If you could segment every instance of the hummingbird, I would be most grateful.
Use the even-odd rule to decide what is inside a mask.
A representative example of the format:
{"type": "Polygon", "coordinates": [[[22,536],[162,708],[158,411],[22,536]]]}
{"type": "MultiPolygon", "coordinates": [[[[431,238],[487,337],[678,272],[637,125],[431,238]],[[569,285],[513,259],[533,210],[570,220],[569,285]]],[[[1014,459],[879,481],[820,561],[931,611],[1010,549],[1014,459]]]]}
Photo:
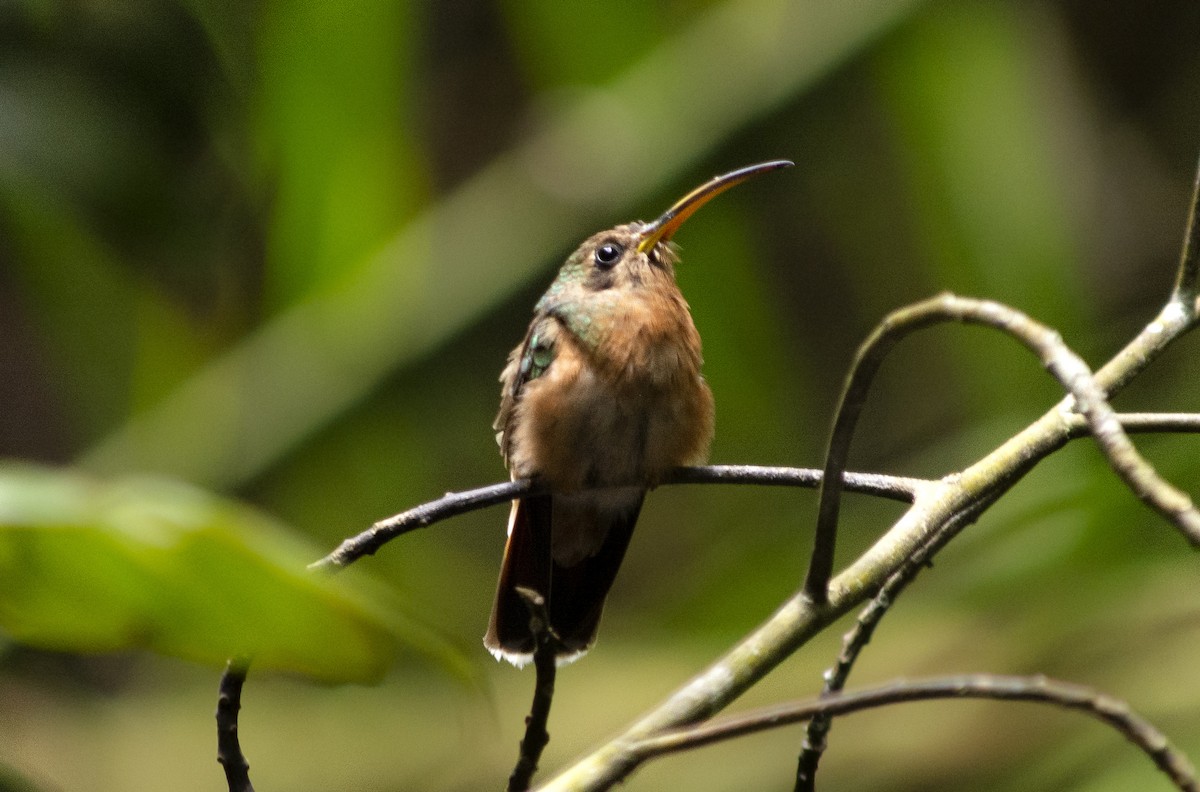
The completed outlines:
{"type": "Polygon", "coordinates": [[[513,501],[505,550],[485,644],[490,653],[521,667],[531,659],[536,646],[529,607],[518,589],[529,589],[542,596],[556,658],[560,664],[581,657],[594,643],[603,607],[624,556],[646,493],[671,469],[705,462],[714,430],[714,399],[701,371],[701,340],[673,272],[679,256],[670,238],[695,211],[718,194],[754,176],[794,164],[781,160],[748,166],[714,178],[688,193],[653,222],[635,221],[592,235],[569,256],[551,285],[537,303],[525,337],[511,352],[501,375],[501,405],[493,426],[504,461],[513,478],[537,478],[549,491],[513,501]]]}

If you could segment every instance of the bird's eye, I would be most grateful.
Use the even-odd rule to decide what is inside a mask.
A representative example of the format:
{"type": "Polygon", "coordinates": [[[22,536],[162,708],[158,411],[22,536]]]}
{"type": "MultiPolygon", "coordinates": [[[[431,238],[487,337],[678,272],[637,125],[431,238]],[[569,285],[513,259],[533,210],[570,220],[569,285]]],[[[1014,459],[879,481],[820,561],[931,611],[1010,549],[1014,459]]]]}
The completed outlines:
{"type": "Polygon", "coordinates": [[[606,269],[612,267],[619,259],[623,252],[622,246],[613,242],[609,242],[601,245],[595,251],[594,258],[597,265],[606,269]]]}

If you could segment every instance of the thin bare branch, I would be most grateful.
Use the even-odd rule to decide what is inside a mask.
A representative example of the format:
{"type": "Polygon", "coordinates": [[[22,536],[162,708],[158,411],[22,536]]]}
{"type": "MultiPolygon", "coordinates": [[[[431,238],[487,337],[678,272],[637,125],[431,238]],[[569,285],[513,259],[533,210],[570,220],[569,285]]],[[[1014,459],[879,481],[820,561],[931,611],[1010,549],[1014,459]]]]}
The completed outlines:
{"type": "Polygon", "coordinates": [[[1200,310],[1197,304],[1198,292],[1198,279],[1200,279],[1200,164],[1195,177],[1178,272],[1173,296],[1194,313],[1200,310]]]}
{"type": "Polygon", "coordinates": [[[530,614],[531,631],[535,638],[535,647],[533,658],[536,674],[534,694],[529,715],[526,719],[526,731],[521,743],[517,762],[509,779],[507,788],[508,792],[524,792],[528,789],[533,776],[536,772],[542,753],[550,738],[546,728],[554,693],[557,666],[555,658],[559,640],[551,628],[545,598],[539,593],[529,588],[517,588],[518,593],[524,598],[530,614]]]}
{"type": "MultiPolygon", "coordinates": [[[[1117,413],[1116,417],[1127,434],[1164,433],[1200,433],[1200,413],[1117,413]]],[[[1069,440],[1089,436],[1091,431],[1085,417],[1078,414],[1072,414],[1068,422],[1069,440]]]]}
{"type": "MultiPolygon", "coordinates": [[[[345,567],[365,556],[373,554],[386,543],[399,536],[454,516],[544,491],[543,484],[523,479],[446,495],[375,523],[365,531],[342,542],[337,549],[308,567],[315,571],[345,567]]],[[[660,486],[679,484],[749,484],[814,488],[820,483],[821,472],[813,469],[743,465],[716,465],[676,469],[659,482],[660,486]]],[[[850,491],[911,503],[921,486],[933,483],[925,480],[877,474],[847,473],[845,487],[850,491]]]]}
{"type": "Polygon", "coordinates": [[[1196,792],[1198,788],[1194,769],[1187,757],[1172,746],[1164,735],[1123,701],[1083,686],[1038,676],[1028,677],[979,674],[911,681],[902,680],[879,687],[848,693],[842,693],[761,709],[699,725],[673,730],[639,740],[629,748],[639,763],[654,757],[807,720],[819,714],[840,715],[905,702],[952,698],[975,698],[1044,703],[1082,712],[1112,727],[1146,754],[1177,788],[1186,792],[1196,792]]]}
{"type": "Polygon", "coordinates": [[[399,536],[454,516],[508,501],[526,495],[535,494],[540,490],[532,481],[524,479],[496,484],[458,493],[451,493],[375,523],[365,531],[343,541],[333,552],[308,566],[313,571],[331,570],[347,566],[365,556],[372,555],[386,543],[399,536]]]}
{"type": "MultiPolygon", "coordinates": [[[[399,536],[455,516],[542,491],[541,485],[530,480],[515,480],[446,495],[379,521],[363,532],[345,540],[334,552],[308,566],[314,571],[340,568],[376,552],[383,545],[399,536]]],[[[676,469],[659,482],[659,486],[693,484],[732,484],[818,488],[823,472],[812,468],[779,467],[747,465],[710,465],[676,469]]],[[[844,490],[911,504],[922,488],[934,484],[930,480],[870,473],[845,472],[844,490]]],[[[1129,433],[1171,432],[1186,433],[1200,432],[1200,414],[1176,413],[1118,413],[1117,418],[1129,433]]],[[[1089,435],[1090,430],[1083,416],[1073,415],[1070,427],[1072,439],[1089,435]]]]}
{"type": "MultiPolygon", "coordinates": [[[[842,649],[834,665],[823,674],[822,698],[840,692],[844,689],[855,663],[873,636],[876,628],[897,598],[945,545],[964,528],[973,523],[1001,496],[1002,492],[993,492],[947,521],[946,525],[909,556],[904,561],[888,579],[876,595],[860,613],[853,628],[844,636],[842,649]]],[[[812,792],[815,788],[815,777],[821,757],[827,746],[827,737],[832,725],[832,714],[822,713],[813,717],[808,723],[797,764],[795,792],[812,792]]]]}
{"type": "Polygon", "coordinates": [[[1081,412],[1111,466],[1136,495],[1175,525],[1194,546],[1200,546],[1200,516],[1189,496],[1162,479],[1134,447],[1106,399],[1106,395],[1083,360],[1066,346],[1057,332],[1013,308],[994,302],[946,294],[896,310],[886,317],[857,352],[835,418],[824,468],[813,551],[803,593],[817,603],[824,603],[833,566],[842,482],[850,442],[873,380],[891,348],[912,333],[942,323],[957,321],[1001,330],[1031,350],[1074,399],[1063,407],[1081,412]]]}
{"type": "Polygon", "coordinates": [[[255,792],[248,774],[249,765],[241,749],[238,733],[238,716],[240,711],[242,690],[248,671],[249,661],[243,658],[234,658],[229,660],[220,682],[216,715],[218,739],[218,761],[224,768],[229,792],[255,792]]]}
{"type": "MultiPolygon", "coordinates": [[[[749,484],[765,486],[789,486],[805,488],[818,488],[823,472],[810,468],[770,467],[747,465],[713,465],[699,467],[679,468],[671,472],[659,485],[698,484],[749,484]]],[[[930,480],[870,473],[846,472],[844,476],[844,488],[849,491],[911,504],[922,488],[934,484],[930,480]]]]}

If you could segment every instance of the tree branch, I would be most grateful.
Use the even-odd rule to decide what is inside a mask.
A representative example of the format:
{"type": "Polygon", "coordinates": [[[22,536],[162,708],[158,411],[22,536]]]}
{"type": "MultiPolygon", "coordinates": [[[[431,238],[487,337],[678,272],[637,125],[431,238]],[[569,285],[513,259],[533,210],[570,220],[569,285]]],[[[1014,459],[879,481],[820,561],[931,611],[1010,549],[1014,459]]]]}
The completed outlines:
{"type": "Polygon", "coordinates": [[[531,631],[535,639],[533,658],[536,674],[535,687],[530,713],[526,720],[526,732],[520,744],[518,760],[508,781],[507,792],[525,792],[529,787],[531,780],[537,769],[541,755],[550,738],[546,728],[554,693],[557,666],[556,659],[558,640],[551,627],[544,597],[535,590],[519,587],[517,591],[525,601],[530,613],[531,631]]]}
{"type": "Polygon", "coordinates": [[[1184,239],[1173,297],[1180,302],[1190,306],[1190,310],[1194,313],[1200,310],[1197,300],[1198,280],[1200,280],[1200,166],[1198,166],[1194,182],[1190,208],[1186,223],[1184,239]]]}
{"type": "Polygon", "coordinates": [[[347,566],[365,556],[372,555],[382,546],[396,537],[458,515],[540,492],[541,488],[531,480],[524,479],[496,484],[458,493],[448,493],[441,498],[423,504],[375,523],[365,531],[342,542],[338,548],[323,558],[309,565],[309,569],[315,571],[333,570],[347,566]]]}
{"type": "MultiPolygon", "coordinates": [[[[679,468],[671,472],[659,485],[698,484],[749,484],[765,486],[789,486],[814,489],[820,485],[822,471],[810,468],[770,467],[747,465],[714,465],[698,467],[679,468]]],[[[846,472],[844,476],[844,488],[849,491],[911,504],[923,487],[934,484],[930,480],[871,473],[846,472]]]]}
{"type": "Polygon", "coordinates": [[[954,320],[1000,330],[1018,341],[1039,357],[1043,364],[1074,398],[1061,409],[1081,411],[1112,468],[1137,496],[1175,525],[1194,546],[1200,547],[1200,516],[1189,496],[1163,480],[1133,446],[1087,365],[1064,343],[1058,333],[1016,309],[995,302],[944,294],[897,310],[888,315],[861,346],[852,365],[835,418],[822,479],[813,551],[803,591],[813,602],[825,603],[828,583],[833,568],[842,481],[850,443],[872,382],[886,356],[899,342],[916,331],[954,320]]]}
{"type": "MultiPolygon", "coordinates": [[[[822,698],[843,691],[856,660],[872,638],[876,627],[898,597],[941,549],[959,532],[972,523],[1001,496],[1002,492],[993,492],[947,521],[946,525],[910,555],[888,579],[876,595],[860,613],[854,626],[843,638],[843,646],[834,666],[823,674],[822,698]]],[[[832,714],[822,713],[815,716],[809,721],[797,765],[795,792],[812,792],[815,788],[815,777],[832,723],[832,714]]]]}
{"type": "MultiPolygon", "coordinates": [[[[823,676],[822,697],[843,690],[854,664],[871,639],[879,622],[902,592],[929,563],[934,555],[960,531],[972,523],[1004,493],[997,489],[978,503],[953,518],[927,542],[916,550],[888,579],[879,592],[860,613],[853,628],[844,637],[842,650],[834,666],[827,670],[823,676]]],[[[795,792],[812,792],[815,788],[815,777],[820,759],[825,749],[833,718],[828,714],[818,714],[809,721],[797,765],[795,792]]],[[[1126,433],[1170,432],[1191,433],[1200,432],[1200,414],[1182,413],[1120,413],[1118,417],[1126,433]]],[[[1089,436],[1091,430],[1084,416],[1072,413],[1069,426],[1070,439],[1089,436]]]]}
{"type": "MultiPolygon", "coordinates": [[[[365,556],[372,555],[385,544],[403,534],[426,527],[452,517],[543,491],[543,486],[530,480],[521,479],[453,493],[376,522],[365,531],[342,542],[336,550],[308,566],[313,571],[326,571],[347,566],[365,556]]],[[[693,484],[735,484],[818,488],[822,478],[822,471],[810,468],[777,467],[746,465],[712,465],[675,469],[658,486],[693,484]]],[[[911,504],[920,490],[935,483],[928,480],[880,474],[848,472],[844,474],[844,490],[911,504]]],[[[1200,414],[1176,413],[1132,413],[1116,415],[1128,433],[1168,432],[1191,433],[1200,432],[1200,414]]],[[[1072,416],[1070,439],[1087,436],[1090,430],[1083,416],[1072,416]]]]}
{"type": "Polygon", "coordinates": [[[1198,792],[1195,771],[1187,757],[1172,746],[1164,735],[1123,701],[1083,686],[1049,679],[1040,676],[1024,677],[981,674],[898,682],[850,693],[842,693],[761,709],[695,726],[672,730],[633,742],[628,749],[635,758],[635,765],[657,756],[703,746],[715,742],[807,720],[818,715],[835,716],[898,703],[950,698],[975,698],[1044,703],[1082,712],[1112,727],[1146,754],[1182,792],[1198,792]]]}
{"type": "MultiPolygon", "coordinates": [[[[544,485],[531,480],[521,479],[456,493],[452,493],[379,521],[363,532],[342,542],[336,550],[308,566],[313,571],[329,570],[347,566],[365,556],[373,554],[386,543],[399,536],[454,516],[545,491],[544,485]]],[[[676,469],[659,482],[659,486],[682,484],[749,484],[814,488],[819,484],[821,472],[813,469],[743,465],[716,465],[676,469]]],[[[911,503],[922,486],[933,483],[926,480],[876,474],[846,473],[846,490],[911,503]]]]}
{"type": "MultiPolygon", "coordinates": [[[[401,535],[436,523],[448,518],[541,491],[541,484],[529,480],[517,480],[446,495],[375,523],[371,528],[344,541],[335,551],[309,566],[315,571],[336,570],[374,553],[387,542],[401,535]]],[[[660,486],[684,484],[747,484],[817,488],[822,480],[822,471],[809,468],[771,467],[744,465],[714,465],[676,469],[660,482],[660,486]]],[[[865,473],[846,472],[844,476],[845,490],[911,503],[923,492],[937,484],[929,480],[865,473]]],[[[1128,432],[1200,432],[1200,414],[1172,413],[1130,413],[1116,416],[1128,432]]],[[[1067,419],[1067,432],[1061,441],[1088,436],[1092,430],[1083,415],[1073,414],[1067,419]]],[[[978,517],[979,510],[959,515],[965,519],[949,521],[951,525],[961,528],[978,517]]],[[[846,661],[841,684],[831,689],[841,689],[853,660],[846,661]]],[[[920,561],[901,568],[920,571],[920,561]]],[[[869,638],[870,630],[864,630],[863,645],[869,638]]],[[[528,776],[537,768],[535,756],[528,776]]],[[[527,720],[527,742],[532,715],[527,720]]],[[[946,542],[954,534],[946,532],[946,542]]]]}
{"type": "MultiPolygon", "coordinates": [[[[1200,413],[1116,413],[1116,417],[1127,434],[1164,433],[1200,433],[1200,413]]],[[[1068,439],[1076,439],[1090,435],[1091,430],[1084,416],[1074,413],[1068,418],[1068,439]]]]}
{"type": "Polygon", "coordinates": [[[229,660],[220,682],[216,714],[218,737],[218,761],[224,768],[229,792],[255,792],[248,774],[249,765],[242,752],[238,734],[238,717],[242,690],[248,671],[249,661],[244,658],[234,658],[229,660]]]}

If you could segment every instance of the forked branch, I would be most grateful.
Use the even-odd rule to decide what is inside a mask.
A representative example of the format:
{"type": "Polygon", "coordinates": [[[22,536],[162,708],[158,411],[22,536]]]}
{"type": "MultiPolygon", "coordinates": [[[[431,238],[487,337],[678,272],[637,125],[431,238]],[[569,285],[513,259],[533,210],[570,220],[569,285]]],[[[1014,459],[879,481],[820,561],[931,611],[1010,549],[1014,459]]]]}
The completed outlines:
{"type": "Polygon", "coordinates": [[[825,601],[833,563],[842,484],[850,443],[870,387],[887,354],[902,340],[918,330],[953,321],[989,327],[1002,331],[1028,348],[1071,395],[1073,400],[1060,408],[1081,413],[1110,465],[1137,496],[1178,527],[1192,545],[1200,547],[1200,515],[1189,496],[1162,479],[1135,448],[1107,400],[1107,396],[1084,361],[1065,344],[1057,332],[1017,310],[995,302],[946,294],[891,312],[860,348],[852,365],[834,421],[822,479],[814,546],[804,586],[805,594],[819,604],[825,601]]]}

